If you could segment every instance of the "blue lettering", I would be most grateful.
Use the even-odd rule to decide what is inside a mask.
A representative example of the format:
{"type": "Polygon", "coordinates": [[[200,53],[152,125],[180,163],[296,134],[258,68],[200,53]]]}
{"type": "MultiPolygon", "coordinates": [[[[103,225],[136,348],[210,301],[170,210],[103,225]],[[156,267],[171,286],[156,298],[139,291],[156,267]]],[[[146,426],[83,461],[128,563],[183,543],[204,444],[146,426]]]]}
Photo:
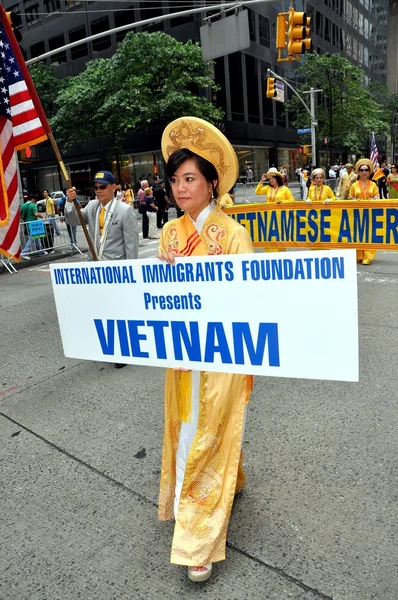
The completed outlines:
{"type": "Polygon", "coordinates": [[[264,211],[264,213],[257,212],[257,217],[258,237],[258,241],[266,241],[267,239],[267,229],[268,211],[264,211]]]}
{"type": "Polygon", "coordinates": [[[138,334],[138,327],[145,326],[145,321],[138,321],[128,320],[128,326],[130,339],[131,349],[131,356],[135,357],[148,358],[150,354],[141,350],[140,343],[141,340],[146,340],[147,336],[144,334],[138,334]]]}
{"type": "Polygon", "coordinates": [[[127,331],[126,322],[125,320],[117,320],[117,325],[121,354],[123,356],[130,356],[129,342],[128,337],[127,331]]]}
{"type": "Polygon", "coordinates": [[[362,209],[362,221],[361,218],[361,210],[357,208],[354,208],[353,213],[353,225],[354,231],[353,238],[354,242],[364,243],[365,242],[367,243],[369,239],[369,208],[362,209]]]}
{"type": "Polygon", "coordinates": [[[156,354],[158,359],[167,359],[167,355],[165,343],[165,338],[164,329],[169,326],[169,321],[147,321],[147,325],[150,327],[153,327],[155,342],[156,350],[156,354]]]}
{"type": "Polygon", "coordinates": [[[248,212],[247,214],[246,212],[246,218],[249,222],[250,234],[252,240],[254,240],[254,223],[253,223],[256,219],[256,213],[252,212],[248,212]]]}
{"type": "Polygon", "coordinates": [[[397,208],[387,208],[386,213],[386,242],[391,244],[391,233],[393,237],[393,243],[396,244],[398,243],[398,212],[397,208]]]}
{"type": "Polygon", "coordinates": [[[172,321],[171,326],[174,349],[174,352],[176,360],[183,360],[182,341],[183,339],[184,346],[190,361],[201,361],[201,352],[198,322],[189,322],[190,336],[188,332],[186,323],[182,321],[172,321]]]}
{"type": "Polygon", "coordinates": [[[342,242],[344,238],[345,238],[347,242],[352,242],[352,236],[351,231],[347,209],[342,209],[340,225],[339,233],[338,238],[338,242],[342,242]]]}
{"type": "Polygon", "coordinates": [[[214,363],[214,355],[216,352],[220,353],[222,363],[227,364],[232,364],[232,360],[222,322],[209,322],[207,328],[206,342],[204,360],[205,362],[214,363]],[[216,339],[217,337],[218,344],[216,344],[216,339]]]}
{"type": "Polygon", "coordinates": [[[317,217],[318,217],[318,213],[315,209],[311,209],[308,213],[308,225],[312,230],[312,232],[308,231],[307,235],[310,242],[316,242],[318,238],[318,225],[316,221],[317,217]]]}
{"type": "Polygon", "coordinates": [[[326,233],[327,228],[328,229],[330,230],[331,225],[330,220],[326,220],[326,217],[331,217],[331,210],[329,209],[322,209],[320,212],[320,241],[323,242],[330,242],[331,240],[331,235],[326,233]]]}
{"type": "Polygon", "coordinates": [[[102,353],[105,355],[114,355],[115,335],[115,324],[114,320],[107,320],[107,331],[106,336],[104,329],[102,320],[98,319],[94,319],[94,322],[101,347],[102,353]]]}
{"type": "Polygon", "coordinates": [[[333,257],[332,260],[332,265],[333,277],[334,279],[338,278],[343,279],[345,278],[344,262],[344,258],[342,257],[333,257]]]}
{"type": "Polygon", "coordinates": [[[383,243],[383,236],[377,234],[377,231],[383,228],[383,222],[378,220],[377,218],[379,217],[383,217],[383,212],[384,212],[382,208],[374,208],[372,211],[372,243],[383,243]]]}
{"type": "Polygon", "coordinates": [[[281,241],[294,241],[294,211],[291,210],[287,211],[281,211],[281,241]]]}
{"type": "Polygon", "coordinates": [[[279,224],[278,226],[277,212],[272,210],[271,215],[270,222],[270,226],[268,236],[268,240],[271,241],[273,237],[276,241],[280,241],[279,224]]]}
{"type": "Polygon", "coordinates": [[[245,347],[249,356],[250,364],[260,366],[264,363],[263,362],[266,341],[268,337],[268,358],[269,366],[279,367],[280,365],[278,331],[278,327],[277,323],[260,323],[257,341],[257,345],[255,350],[249,323],[245,322],[240,323],[232,323],[234,344],[235,364],[245,364],[245,347]]]}
{"type": "Polygon", "coordinates": [[[306,237],[305,232],[301,231],[305,228],[306,222],[305,220],[306,216],[306,211],[301,209],[300,209],[296,211],[296,241],[299,242],[306,242],[306,237]]]}

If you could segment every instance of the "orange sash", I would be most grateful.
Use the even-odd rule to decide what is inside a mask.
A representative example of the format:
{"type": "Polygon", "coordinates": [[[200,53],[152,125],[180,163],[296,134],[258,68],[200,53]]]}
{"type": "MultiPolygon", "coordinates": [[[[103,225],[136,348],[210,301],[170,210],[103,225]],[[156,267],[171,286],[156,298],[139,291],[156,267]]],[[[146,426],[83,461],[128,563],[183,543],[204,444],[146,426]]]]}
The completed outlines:
{"type": "Polygon", "coordinates": [[[176,227],[179,252],[185,256],[200,256],[207,255],[205,248],[200,236],[191,220],[187,214],[185,214],[176,221],[176,227]]]}

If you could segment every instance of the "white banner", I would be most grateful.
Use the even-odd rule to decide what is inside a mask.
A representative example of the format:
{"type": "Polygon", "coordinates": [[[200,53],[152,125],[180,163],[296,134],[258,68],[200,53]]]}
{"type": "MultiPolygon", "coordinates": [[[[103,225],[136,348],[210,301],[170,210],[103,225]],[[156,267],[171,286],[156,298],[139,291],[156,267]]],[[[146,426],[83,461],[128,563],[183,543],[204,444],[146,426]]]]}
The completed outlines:
{"type": "Polygon", "coordinates": [[[199,370],[285,377],[351,381],[358,381],[358,329],[356,257],[354,249],[181,258],[172,266],[158,260],[110,261],[51,265],[51,274],[65,356],[82,359],[167,367],[182,367],[199,370]]]}

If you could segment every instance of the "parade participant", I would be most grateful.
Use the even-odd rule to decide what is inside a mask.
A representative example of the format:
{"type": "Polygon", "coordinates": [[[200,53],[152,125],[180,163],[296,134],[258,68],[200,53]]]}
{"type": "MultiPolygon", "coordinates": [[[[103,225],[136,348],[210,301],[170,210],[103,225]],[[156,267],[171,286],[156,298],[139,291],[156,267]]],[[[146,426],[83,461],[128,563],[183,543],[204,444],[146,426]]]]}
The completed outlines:
{"type": "Polygon", "coordinates": [[[333,190],[329,186],[324,184],[325,176],[325,172],[322,168],[317,168],[312,171],[311,175],[311,179],[314,185],[311,185],[308,191],[308,196],[306,200],[304,200],[308,203],[317,202],[322,202],[326,204],[333,200],[335,200],[335,196],[333,190]]]}
{"type": "MultiPolygon", "coordinates": [[[[252,389],[252,377],[245,375],[167,369],[165,389],[165,425],[159,503],[159,520],[175,519],[171,556],[171,563],[188,566],[188,577],[194,581],[203,581],[211,577],[212,563],[225,560],[226,534],[235,492],[243,488],[245,477],[242,465],[241,448],[246,406],[252,389]]],[[[253,252],[252,242],[246,229],[224,213],[218,205],[218,198],[232,188],[238,176],[238,160],[230,143],[218,129],[204,120],[193,117],[183,117],[167,125],[162,137],[162,150],[174,198],[185,214],[181,217],[166,224],[162,230],[159,258],[171,263],[178,257],[249,253],[253,252]]]]}
{"type": "MultiPolygon", "coordinates": [[[[358,175],[358,180],[352,184],[349,193],[349,199],[359,200],[358,201],[379,199],[379,193],[377,184],[371,181],[370,178],[373,173],[374,167],[372,161],[366,158],[359,159],[355,166],[355,170],[358,175]]],[[[369,265],[376,255],[376,250],[357,250],[357,262],[361,263],[365,265],[369,265]]]]}
{"type": "Polygon", "coordinates": [[[268,172],[263,174],[261,179],[255,191],[255,195],[266,195],[266,201],[279,204],[289,202],[295,202],[292,194],[288,187],[283,184],[283,175],[274,168],[270,168],[268,172]],[[268,181],[268,185],[264,184],[268,181]]]}
{"type": "Polygon", "coordinates": [[[392,163],[391,167],[391,171],[389,175],[387,176],[388,194],[389,199],[398,199],[398,170],[396,165],[392,163]]]}
{"type": "Polygon", "coordinates": [[[352,184],[357,180],[357,176],[354,170],[354,165],[348,162],[345,166],[346,172],[340,177],[336,194],[336,198],[340,200],[347,200],[349,197],[349,191],[352,184]]]}
{"type": "MultiPolygon", "coordinates": [[[[96,194],[96,199],[91,201],[80,211],[88,225],[89,232],[99,259],[104,260],[135,259],[138,255],[138,228],[134,211],[128,204],[118,201],[114,198],[116,186],[113,174],[107,171],[97,172],[93,181],[93,188],[96,194]]],[[[77,197],[76,188],[69,188],[67,192],[67,201],[65,205],[65,213],[76,211],[72,201],[77,197]]]]}
{"type": "Polygon", "coordinates": [[[57,222],[55,218],[56,214],[54,202],[47,189],[42,191],[43,198],[46,202],[46,210],[47,218],[49,223],[54,229],[56,235],[60,236],[60,233],[57,222]]]}
{"type": "Polygon", "coordinates": [[[377,183],[379,194],[380,199],[387,199],[387,176],[389,175],[389,171],[386,167],[386,162],[384,161],[380,164],[378,163],[375,171],[372,177],[373,181],[377,183]]]}

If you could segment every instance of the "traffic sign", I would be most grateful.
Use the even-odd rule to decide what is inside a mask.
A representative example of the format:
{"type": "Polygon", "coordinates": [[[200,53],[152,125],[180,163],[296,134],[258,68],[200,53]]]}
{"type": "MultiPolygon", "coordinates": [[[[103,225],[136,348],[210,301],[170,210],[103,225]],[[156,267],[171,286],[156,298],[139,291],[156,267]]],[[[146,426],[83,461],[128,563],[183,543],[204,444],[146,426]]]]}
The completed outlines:
{"type": "Polygon", "coordinates": [[[275,85],[277,94],[276,95],[275,100],[282,102],[286,101],[285,100],[285,89],[284,82],[280,81],[281,80],[276,80],[275,85]]]}
{"type": "Polygon", "coordinates": [[[311,128],[306,128],[304,129],[297,129],[297,133],[300,134],[304,134],[313,132],[311,128]]]}

